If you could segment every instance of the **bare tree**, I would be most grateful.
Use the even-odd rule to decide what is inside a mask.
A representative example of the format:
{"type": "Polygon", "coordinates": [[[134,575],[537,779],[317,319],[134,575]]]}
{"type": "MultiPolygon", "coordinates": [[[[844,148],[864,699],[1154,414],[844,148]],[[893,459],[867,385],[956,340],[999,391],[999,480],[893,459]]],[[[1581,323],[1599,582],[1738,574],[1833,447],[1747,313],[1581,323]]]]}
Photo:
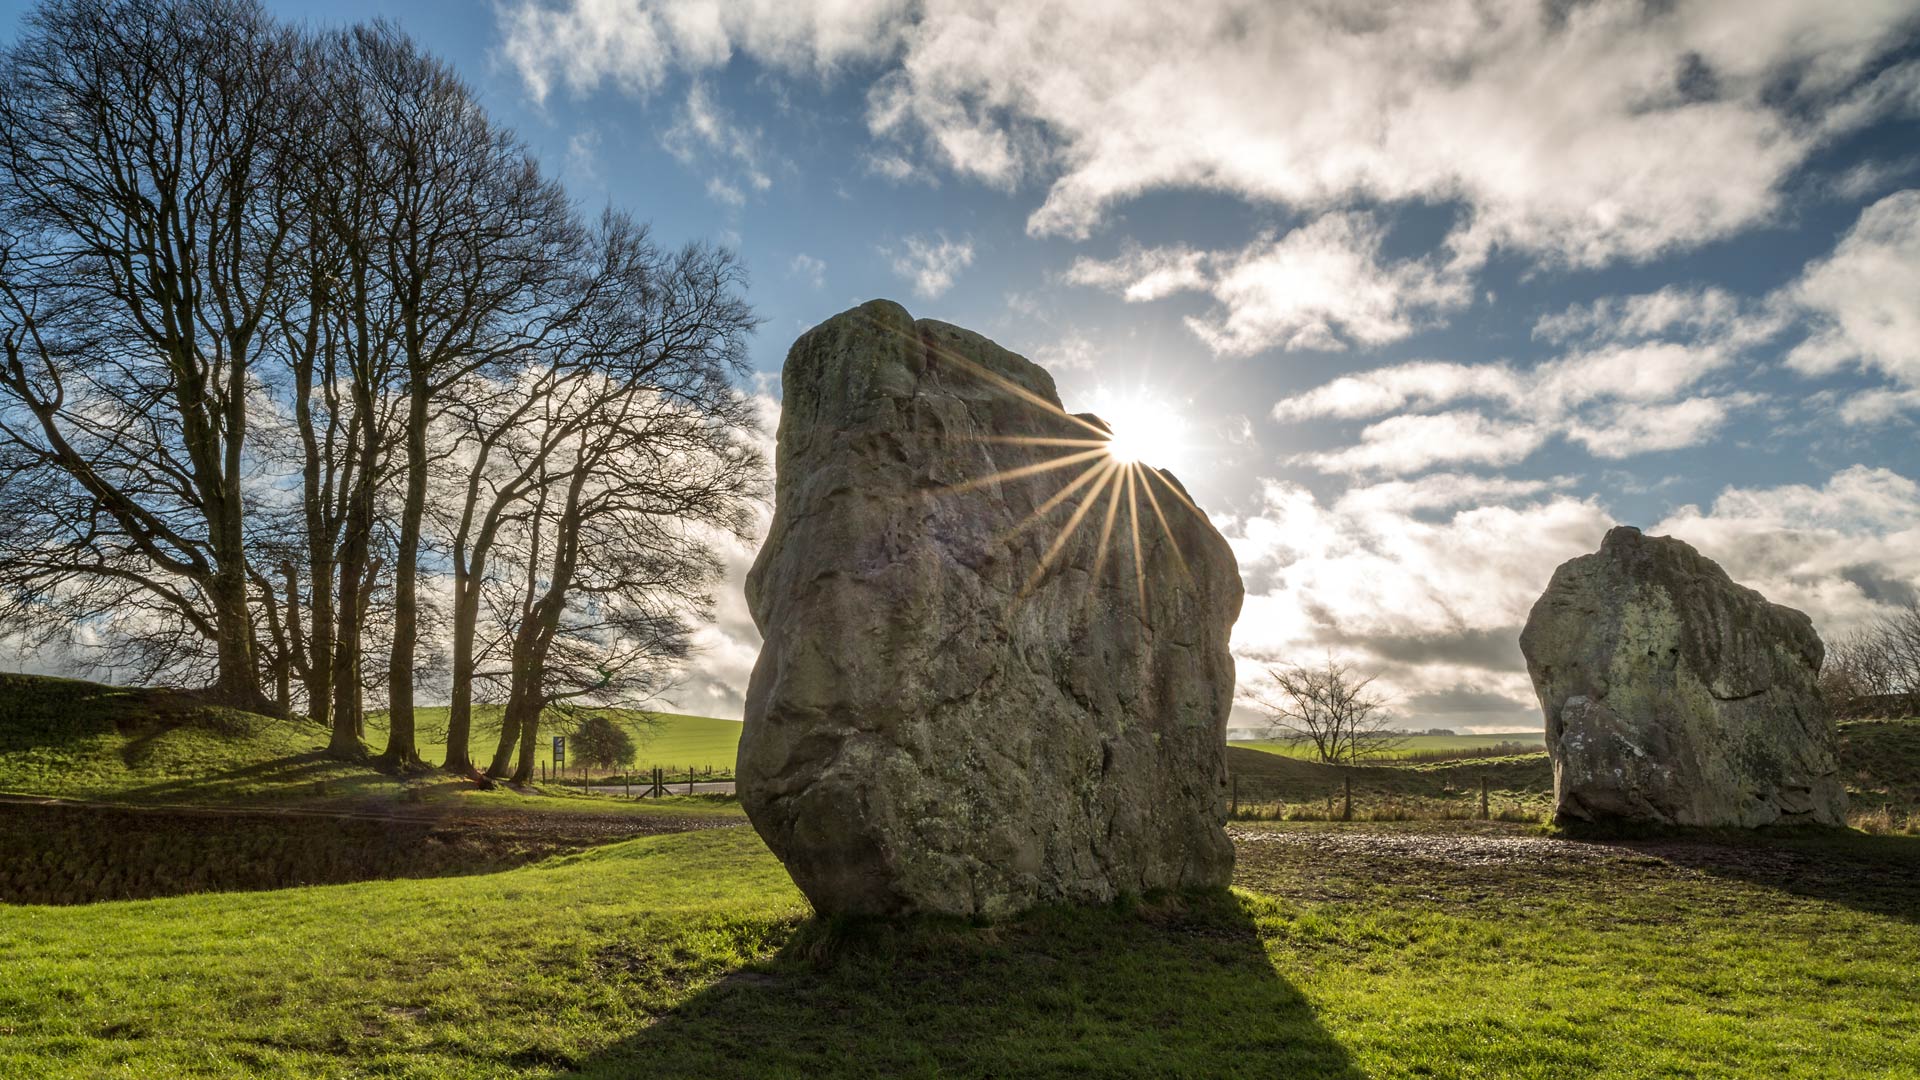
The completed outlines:
{"type": "Polygon", "coordinates": [[[1329,654],[1322,665],[1288,664],[1266,668],[1273,685],[1272,690],[1245,690],[1245,696],[1265,711],[1273,737],[1310,748],[1320,762],[1348,766],[1361,759],[1389,752],[1405,742],[1399,732],[1389,726],[1395,719],[1385,699],[1370,690],[1375,677],[1360,674],[1350,664],[1336,660],[1329,654]]]}
{"type": "Polygon", "coordinates": [[[361,152],[380,164],[384,212],[373,220],[374,272],[394,308],[396,327],[400,452],[395,468],[403,487],[393,568],[394,606],[389,665],[389,740],[382,759],[400,768],[419,764],[414,723],[415,653],[419,643],[418,577],[429,468],[428,430],[435,410],[474,372],[524,355],[548,330],[556,308],[566,309],[563,288],[580,239],[563,190],[542,176],[527,150],[508,132],[493,126],[469,90],[445,63],[420,51],[411,40],[387,23],[355,26],[341,38],[341,50],[356,70],[367,138],[361,152]]]}
{"type": "Polygon", "coordinates": [[[765,468],[748,438],[753,409],[733,385],[753,321],[734,256],[699,246],[663,253],[633,221],[611,212],[589,229],[512,134],[494,125],[453,72],[385,23],[320,34],[280,28],[251,0],[46,0],[0,59],[0,600],[5,632],[49,643],[62,636],[111,642],[95,654],[141,681],[205,679],[232,703],[308,714],[328,727],[334,756],[363,758],[367,705],[390,706],[387,764],[418,765],[413,699],[422,680],[452,678],[447,768],[472,776],[471,713],[477,685],[506,697],[510,719],[495,768],[531,772],[530,748],[544,709],[648,698],[675,677],[719,570],[707,539],[741,529],[765,468]]]}
{"type": "Polygon", "coordinates": [[[743,343],[754,319],[736,291],[740,271],[730,254],[692,246],[667,256],[653,252],[642,231],[614,222],[606,234],[634,247],[633,258],[621,260],[637,287],[613,292],[620,303],[603,314],[623,328],[612,340],[630,340],[617,380],[595,373],[589,385],[599,389],[576,399],[582,414],[553,417],[568,434],[540,453],[508,562],[520,573],[495,579],[496,609],[511,628],[506,670],[507,707],[489,776],[530,780],[541,714],[554,702],[637,703],[661,691],[689,653],[693,622],[708,615],[721,568],[709,539],[719,531],[742,536],[751,524],[750,499],[760,492],[766,465],[746,435],[756,425],[751,402],[733,388],[728,377],[743,366],[743,343]]]}
{"type": "Polygon", "coordinates": [[[150,647],[172,635],[190,665],[204,648],[216,692],[228,702],[265,707],[259,687],[245,537],[247,404],[264,318],[284,284],[291,224],[281,213],[274,180],[287,153],[285,114],[300,98],[292,79],[297,41],[247,0],[50,0],[27,17],[25,33],[0,59],[0,431],[10,464],[38,474],[30,484],[45,501],[11,503],[10,512],[35,518],[8,538],[30,544],[0,549],[0,580],[18,617],[26,604],[57,620],[123,623],[129,602],[155,616],[150,647]]]}
{"type": "MultiPolygon", "coordinates": [[[[645,229],[620,214],[604,214],[592,245],[577,262],[568,291],[577,301],[556,319],[538,354],[547,362],[522,368],[510,381],[484,377],[467,380],[442,422],[448,469],[434,508],[452,569],[452,681],[445,769],[478,777],[471,760],[470,739],[475,677],[485,654],[480,621],[483,597],[493,578],[495,545],[524,533],[555,481],[553,463],[586,429],[606,423],[611,410],[636,394],[692,403],[696,411],[715,416],[706,398],[726,397],[729,411],[735,406],[723,377],[716,385],[713,372],[738,362],[732,351],[752,320],[731,292],[738,271],[730,256],[693,249],[667,255],[652,244],[645,229]]],[[[512,635],[495,632],[488,641],[503,649],[512,635]]]]}
{"type": "Polygon", "coordinates": [[[1920,602],[1913,602],[1829,643],[1820,675],[1820,685],[1830,704],[1837,710],[1859,713],[1920,713],[1920,602]]]}

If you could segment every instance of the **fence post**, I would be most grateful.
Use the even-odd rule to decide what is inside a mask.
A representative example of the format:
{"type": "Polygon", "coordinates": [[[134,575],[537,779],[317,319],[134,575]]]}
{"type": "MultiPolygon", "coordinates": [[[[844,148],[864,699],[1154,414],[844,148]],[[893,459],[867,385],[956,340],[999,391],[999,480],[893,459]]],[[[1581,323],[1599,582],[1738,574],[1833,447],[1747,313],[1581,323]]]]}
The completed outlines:
{"type": "Polygon", "coordinates": [[[1480,779],[1480,795],[1479,816],[1481,820],[1489,820],[1489,786],[1487,778],[1483,775],[1480,779]]]}
{"type": "Polygon", "coordinates": [[[1231,776],[1231,783],[1232,789],[1230,811],[1230,818],[1237,818],[1238,804],[1238,779],[1237,774],[1231,776]]]}
{"type": "Polygon", "coordinates": [[[1344,799],[1342,821],[1352,821],[1352,797],[1351,776],[1343,777],[1344,799]]]}

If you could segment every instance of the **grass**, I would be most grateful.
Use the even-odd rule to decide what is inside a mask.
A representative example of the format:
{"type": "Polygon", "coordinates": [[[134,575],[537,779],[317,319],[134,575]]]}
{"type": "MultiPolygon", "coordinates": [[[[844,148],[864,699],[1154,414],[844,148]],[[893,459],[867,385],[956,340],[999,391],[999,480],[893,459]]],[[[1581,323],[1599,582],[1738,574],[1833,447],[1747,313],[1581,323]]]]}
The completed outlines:
{"type": "MultiPolygon", "coordinates": [[[[1450,761],[1404,760],[1337,768],[1235,742],[1228,747],[1228,764],[1235,783],[1237,818],[1244,820],[1334,820],[1345,815],[1346,784],[1352,784],[1355,820],[1471,819],[1479,817],[1481,781],[1487,784],[1489,817],[1513,821],[1543,821],[1550,814],[1553,787],[1551,765],[1544,751],[1500,757],[1468,757],[1450,761]]],[[[1840,720],[1837,746],[1842,778],[1849,792],[1849,823],[1856,829],[1879,834],[1920,835],[1920,717],[1900,720],[1840,720]]]]}
{"type": "Polygon", "coordinates": [[[1551,811],[1552,771],[1544,752],[1500,758],[1337,767],[1252,749],[1235,743],[1228,746],[1228,760],[1237,814],[1242,819],[1326,820],[1344,815],[1347,786],[1350,782],[1356,820],[1401,820],[1431,818],[1473,818],[1479,814],[1481,781],[1487,781],[1489,815],[1513,820],[1540,821],[1551,811]]]}
{"type": "Polygon", "coordinates": [[[438,772],[402,778],[358,763],[333,761],[322,754],[328,735],[316,725],[208,705],[187,692],[121,688],[77,680],[0,673],[0,792],[90,800],[208,805],[297,804],[362,809],[370,805],[413,805],[458,799],[475,809],[739,815],[737,804],[697,797],[637,802],[582,795],[558,785],[536,792],[484,791],[438,772]]]}
{"type": "MultiPolygon", "coordinates": [[[[617,709],[602,710],[624,723],[636,742],[637,754],[634,764],[637,773],[648,773],[657,765],[671,772],[712,767],[716,774],[732,775],[741,728],[740,721],[694,715],[617,709]]],[[[433,763],[445,759],[446,706],[416,708],[416,730],[422,756],[433,763]]],[[[482,705],[475,708],[473,745],[476,757],[490,757],[499,735],[502,705],[482,705]]],[[[383,710],[368,714],[366,742],[377,752],[385,746],[388,718],[383,710]]],[[[536,748],[536,770],[542,765],[551,766],[551,738],[557,731],[550,720],[536,748]]]]}
{"type": "MultiPolygon", "coordinates": [[[[1517,746],[1527,749],[1544,749],[1544,732],[1535,731],[1486,735],[1460,735],[1450,736],[1412,735],[1404,737],[1398,745],[1375,756],[1371,760],[1378,762],[1412,759],[1427,759],[1438,760],[1448,755],[1465,756],[1502,751],[1517,746]]],[[[1311,746],[1291,740],[1260,739],[1256,740],[1236,740],[1230,745],[1309,761],[1315,755],[1311,746]]]]}
{"type": "Polygon", "coordinates": [[[1748,838],[1724,866],[1683,847],[1572,844],[1508,826],[1260,826],[1242,829],[1236,892],[1152,898],[1102,909],[1045,910],[989,927],[933,921],[881,924],[814,922],[778,864],[747,829],[646,838],[496,874],[0,912],[0,1076],[126,1076],[719,1077],[934,1076],[1646,1077],[1920,1077],[1920,1003],[1911,974],[1920,968],[1920,840],[1840,836],[1831,844],[1748,838]]]}
{"type": "Polygon", "coordinates": [[[1849,787],[1850,821],[1854,826],[1871,832],[1920,834],[1920,717],[1903,720],[1848,720],[1839,722],[1839,744],[1843,778],[1849,787]]]}
{"type": "MultiPolygon", "coordinates": [[[[1236,890],[1133,899],[1102,909],[1043,909],[1003,923],[816,921],[776,860],[745,827],[645,837],[493,873],[58,907],[0,907],[0,1076],[786,1077],[907,1076],[1674,1077],[1919,1077],[1920,839],[1818,830],[1578,842],[1502,822],[1285,823],[1236,824],[1236,890]]],[[[0,675],[0,789],[23,783],[146,801],[480,800],[472,805],[603,812],[635,804],[576,795],[461,792],[451,780],[409,781],[312,757],[313,727],[205,707],[186,696],[0,675]]],[[[1545,755],[1337,770],[1236,745],[1228,753],[1238,782],[1298,796],[1289,806],[1318,806],[1335,778],[1352,777],[1362,806],[1472,808],[1485,775],[1496,809],[1542,805],[1545,755]]],[[[1920,721],[1843,724],[1841,750],[1857,799],[1874,812],[1908,814],[1920,786],[1920,721]]],[[[738,815],[731,801],[680,797],[662,810],[738,815]]]]}

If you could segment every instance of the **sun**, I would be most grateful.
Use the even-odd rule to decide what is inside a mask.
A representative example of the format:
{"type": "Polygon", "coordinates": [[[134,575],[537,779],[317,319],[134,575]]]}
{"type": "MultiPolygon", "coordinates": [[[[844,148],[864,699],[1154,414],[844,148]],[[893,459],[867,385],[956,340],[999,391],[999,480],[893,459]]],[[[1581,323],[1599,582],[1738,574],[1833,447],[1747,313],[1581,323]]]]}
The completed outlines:
{"type": "Polygon", "coordinates": [[[1067,475],[1056,490],[995,541],[1008,543],[1030,528],[1056,521],[1057,529],[1015,600],[1031,596],[1046,578],[1050,567],[1083,524],[1098,530],[1098,546],[1092,575],[1098,580],[1105,567],[1124,558],[1131,564],[1134,589],[1142,610],[1146,607],[1148,586],[1142,532],[1156,527],[1183,574],[1191,575],[1167,515],[1189,512],[1206,519],[1171,472],[1182,465],[1188,428],[1172,398],[1143,388],[1129,391],[1102,388],[1093,394],[1093,416],[1068,412],[1061,405],[951,349],[934,348],[937,359],[1062,422],[1054,433],[978,435],[979,441],[1040,449],[1039,458],[947,485],[944,489],[955,496],[1027,477],[1067,475]],[[1067,512],[1060,522],[1055,511],[1067,512]]]}
{"type": "Polygon", "coordinates": [[[1187,425],[1171,400],[1144,389],[1122,391],[1103,389],[1094,393],[1091,411],[1105,422],[1111,434],[1105,446],[1107,456],[1119,465],[1140,465],[1177,470],[1183,465],[1187,439],[1187,425]]]}
{"type": "Polygon", "coordinates": [[[1106,449],[1107,455],[1116,462],[1125,465],[1138,464],[1144,461],[1149,451],[1146,441],[1139,434],[1116,430],[1108,442],[1106,449]]]}

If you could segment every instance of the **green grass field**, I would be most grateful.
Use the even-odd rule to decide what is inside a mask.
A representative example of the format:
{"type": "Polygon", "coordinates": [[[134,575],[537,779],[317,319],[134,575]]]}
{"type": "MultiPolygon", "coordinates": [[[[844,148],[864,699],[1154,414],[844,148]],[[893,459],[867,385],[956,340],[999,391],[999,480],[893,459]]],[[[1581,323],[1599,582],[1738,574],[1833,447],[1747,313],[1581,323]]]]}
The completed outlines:
{"type": "Polygon", "coordinates": [[[647,838],[494,874],[52,908],[0,907],[0,1075],[44,1077],[286,1076],[391,1077],[1269,1076],[1299,1078],[1849,1078],[1918,1076],[1920,842],[1909,838],[1746,839],[1708,857],[1695,845],[1580,844],[1547,839],[1513,826],[1448,825],[1240,826],[1238,890],[1083,910],[1044,910],[990,927],[931,921],[886,925],[815,923],[779,865],[746,828],[647,838]]]}
{"type": "MultiPolygon", "coordinates": [[[[934,920],[875,923],[815,920],[774,856],[743,826],[644,837],[501,871],[54,907],[0,906],[0,1077],[392,1077],[1281,1076],[1299,1078],[1919,1078],[1920,837],[1815,831],[1582,843],[1504,821],[1237,823],[1235,891],[1135,898],[1103,909],[1045,909],[989,926],[934,920]]],[[[0,789],[155,802],[395,805],[456,798],[514,814],[460,818],[472,829],[586,811],[656,812],[618,799],[475,791],[448,778],[404,779],[317,758],[313,726],[203,707],[184,695],[0,676],[0,789]]],[[[1517,806],[1541,805],[1545,755],[1373,766],[1345,771],[1235,745],[1229,767],[1249,785],[1270,783],[1311,807],[1337,778],[1404,808],[1425,799],[1450,812],[1472,804],[1480,777],[1517,806]]],[[[1857,801],[1903,815],[1920,795],[1920,721],[1845,723],[1841,751],[1857,801]]],[[[737,804],[676,798],[657,812],[738,818],[737,804]]]]}
{"type": "MultiPolygon", "coordinates": [[[[644,774],[657,765],[671,772],[691,768],[732,774],[741,726],[739,721],[683,714],[610,709],[603,711],[621,720],[634,738],[637,753],[633,769],[644,774]]],[[[417,741],[424,759],[436,763],[444,759],[447,710],[445,706],[416,708],[417,741]]],[[[502,707],[497,705],[476,706],[474,744],[476,757],[489,758],[498,740],[502,707]]],[[[386,713],[376,711],[369,714],[367,742],[377,752],[386,745],[386,713]]],[[[551,735],[563,733],[551,724],[538,743],[537,764],[551,765],[551,735]]]]}
{"type": "MultiPolygon", "coordinates": [[[[1483,751],[1515,744],[1544,749],[1544,733],[1539,731],[1487,735],[1461,735],[1449,736],[1413,735],[1404,737],[1398,746],[1374,756],[1368,760],[1387,761],[1416,756],[1483,751]]],[[[1270,739],[1236,740],[1229,745],[1309,760],[1314,755],[1311,747],[1295,742],[1270,739]]]]}

